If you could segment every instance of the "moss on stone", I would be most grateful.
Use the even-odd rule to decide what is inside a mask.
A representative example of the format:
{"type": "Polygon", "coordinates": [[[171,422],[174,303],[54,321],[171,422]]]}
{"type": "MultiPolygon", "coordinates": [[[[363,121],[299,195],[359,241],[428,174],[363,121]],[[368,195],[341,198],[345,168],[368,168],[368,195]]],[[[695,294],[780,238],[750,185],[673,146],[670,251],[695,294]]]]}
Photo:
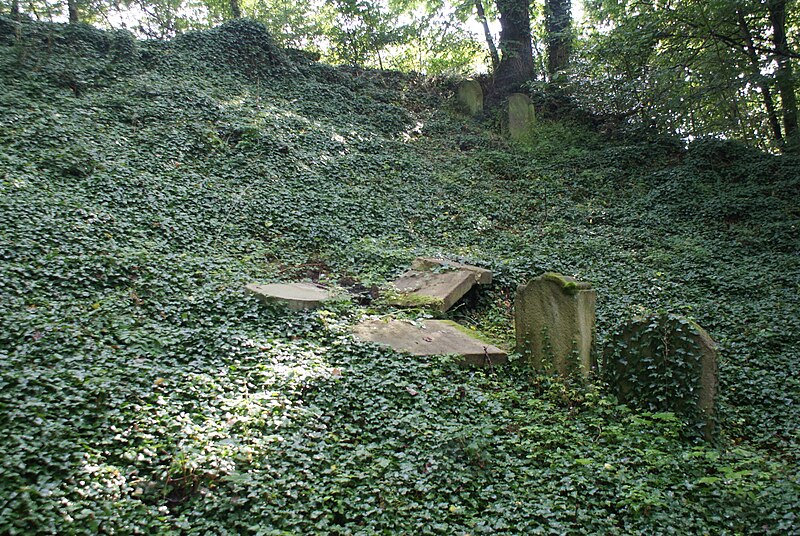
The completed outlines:
{"type": "Polygon", "coordinates": [[[574,295],[582,288],[587,288],[583,285],[580,285],[572,278],[553,272],[547,272],[541,276],[542,279],[556,283],[560,285],[563,292],[569,295],[574,295]]]}
{"type": "Polygon", "coordinates": [[[388,304],[406,307],[415,307],[426,308],[424,307],[438,308],[443,305],[443,301],[441,298],[419,294],[409,293],[407,294],[395,292],[389,292],[386,296],[386,301],[388,304]]]}
{"type": "Polygon", "coordinates": [[[497,346],[497,344],[486,337],[483,333],[457,323],[451,320],[440,320],[440,322],[446,324],[471,337],[479,341],[488,345],[497,346]]]}

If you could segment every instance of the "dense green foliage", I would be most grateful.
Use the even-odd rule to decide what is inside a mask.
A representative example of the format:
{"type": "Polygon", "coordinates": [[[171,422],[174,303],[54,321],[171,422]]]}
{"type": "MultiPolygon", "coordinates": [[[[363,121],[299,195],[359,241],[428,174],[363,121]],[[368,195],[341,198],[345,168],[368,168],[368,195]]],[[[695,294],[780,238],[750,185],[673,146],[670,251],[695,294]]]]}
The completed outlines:
{"type": "Polygon", "coordinates": [[[762,147],[796,150],[800,140],[797,124],[796,94],[798,87],[796,74],[798,32],[800,28],[800,13],[797,2],[792,0],[689,0],[678,2],[619,0],[590,0],[585,3],[589,12],[591,23],[570,79],[564,84],[575,87],[573,93],[586,107],[661,131],[694,137],[710,136],[740,139],[762,147]],[[783,14],[780,21],[775,19],[777,11],[783,14]],[[784,38],[778,44],[778,33],[784,38]]]}
{"type": "Polygon", "coordinates": [[[0,348],[0,533],[429,534],[657,534],[790,533],[797,530],[800,507],[800,261],[798,192],[800,161],[716,141],[695,143],[686,151],[676,144],[640,139],[606,140],[579,124],[542,120],[528,146],[510,145],[491,126],[457,115],[446,90],[413,76],[331,68],[274,47],[262,27],[243,21],[166,42],[137,42],[124,32],[104,33],[82,25],[15,24],[0,18],[0,348]],[[311,278],[348,287],[383,285],[420,254],[445,256],[492,268],[496,283],[448,315],[503,342],[513,339],[510,307],[516,285],[547,270],[590,281],[598,291],[598,343],[602,347],[619,324],[647,309],[693,316],[718,341],[721,351],[720,437],[714,445],[697,442],[674,414],[630,410],[607,395],[602,385],[581,388],[533,374],[520,362],[490,371],[459,370],[450,360],[410,357],[354,341],[347,328],[365,314],[423,316],[423,311],[397,312],[382,304],[347,304],[302,314],[264,305],[242,292],[246,282],[311,278]]]}
{"type": "Polygon", "coordinates": [[[627,405],[656,412],[671,412],[687,422],[695,425],[699,434],[711,440],[714,435],[713,401],[717,387],[713,342],[704,330],[686,318],[667,314],[655,314],[638,318],[623,326],[610,338],[603,354],[603,373],[607,386],[618,399],[627,405]]]}

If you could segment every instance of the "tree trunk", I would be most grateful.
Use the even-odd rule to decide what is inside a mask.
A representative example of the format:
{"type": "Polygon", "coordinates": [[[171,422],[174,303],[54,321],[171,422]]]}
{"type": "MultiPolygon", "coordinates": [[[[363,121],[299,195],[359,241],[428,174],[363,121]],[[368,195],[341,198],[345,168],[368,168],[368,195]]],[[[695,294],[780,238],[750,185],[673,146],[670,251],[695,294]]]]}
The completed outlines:
{"type": "Polygon", "coordinates": [[[773,31],[772,37],[777,64],[777,68],[775,73],[776,85],[781,99],[784,133],[784,151],[789,152],[800,152],[800,131],[798,124],[797,102],[795,92],[795,83],[791,59],[791,52],[788,45],[786,33],[786,0],[768,0],[767,6],[773,31]]]}
{"type": "Polygon", "coordinates": [[[500,14],[501,31],[500,36],[500,49],[502,54],[497,68],[494,73],[495,92],[498,96],[502,96],[518,88],[522,83],[532,80],[534,75],[534,64],[532,52],[530,20],[527,0],[496,0],[498,10],[500,14]]]}
{"type": "Polygon", "coordinates": [[[482,24],[487,45],[490,55],[492,66],[492,72],[496,71],[499,65],[500,61],[498,52],[493,39],[491,33],[486,16],[482,0],[475,0],[475,4],[478,18],[482,24]]]}
{"type": "Polygon", "coordinates": [[[548,55],[548,73],[552,79],[557,72],[566,68],[569,62],[572,41],[571,24],[571,0],[545,0],[545,25],[548,55]]]}
{"type": "Polygon", "coordinates": [[[230,4],[232,16],[235,19],[241,18],[241,12],[240,5],[238,0],[230,0],[230,4]]]}
{"type": "Polygon", "coordinates": [[[68,18],[70,24],[79,23],[79,18],[77,0],[68,0],[68,12],[69,20],[68,18]]]}
{"type": "Polygon", "coordinates": [[[751,31],[743,12],[739,10],[737,14],[740,28],[745,45],[745,51],[749,59],[752,68],[753,74],[758,80],[758,85],[763,97],[765,108],[767,112],[768,120],[774,138],[779,147],[783,145],[783,137],[780,123],[777,116],[770,86],[761,73],[761,66],[751,31]]]}
{"type": "Polygon", "coordinates": [[[20,12],[19,0],[12,0],[11,9],[11,14],[13,19],[19,22],[21,13],[20,12]]]}

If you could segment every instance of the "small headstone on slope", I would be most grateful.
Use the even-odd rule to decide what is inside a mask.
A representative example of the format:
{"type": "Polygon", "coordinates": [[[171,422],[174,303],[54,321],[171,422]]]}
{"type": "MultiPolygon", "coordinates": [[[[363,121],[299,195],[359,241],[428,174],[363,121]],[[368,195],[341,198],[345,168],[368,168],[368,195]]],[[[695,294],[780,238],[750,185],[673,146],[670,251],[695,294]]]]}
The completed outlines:
{"type": "Polygon", "coordinates": [[[318,285],[307,283],[274,283],[272,284],[249,284],[245,287],[247,291],[265,302],[281,302],[286,304],[288,308],[295,311],[319,308],[326,302],[339,297],[328,290],[318,285]]]}
{"type": "Polygon", "coordinates": [[[354,334],[359,340],[386,345],[399,352],[404,352],[420,356],[445,355],[454,354],[460,356],[459,363],[464,365],[487,366],[497,365],[507,362],[507,352],[483,340],[478,333],[452,322],[443,320],[428,320],[414,323],[407,321],[393,319],[388,321],[382,320],[368,320],[354,327],[354,334]]]}
{"type": "Polygon", "coordinates": [[[535,121],[535,115],[534,106],[527,95],[520,93],[514,93],[508,97],[508,130],[511,138],[517,140],[521,139],[530,134],[533,125],[535,121]]]}
{"type": "Polygon", "coordinates": [[[467,80],[460,83],[458,87],[457,96],[459,102],[470,115],[475,115],[480,114],[483,110],[483,92],[480,83],[475,80],[467,80]]]}
{"type": "Polygon", "coordinates": [[[515,299],[515,325],[517,348],[519,352],[527,355],[532,365],[538,370],[551,369],[565,377],[577,372],[587,378],[596,367],[593,351],[595,336],[595,311],[596,293],[588,283],[578,282],[572,278],[553,273],[546,273],[518,287],[515,299]]]}
{"type": "Polygon", "coordinates": [[[655,412],[672,412],[697,428],[708,440],[713,436],[715,425],[715,401],[718,383],[717,354],[716,345],[707,332],[693,321],[683,317],[672,315],[650,315],[635,319],[624,326],[613,336],[604,352],[604,376],[611,389],[621,402],[655,412]]]}

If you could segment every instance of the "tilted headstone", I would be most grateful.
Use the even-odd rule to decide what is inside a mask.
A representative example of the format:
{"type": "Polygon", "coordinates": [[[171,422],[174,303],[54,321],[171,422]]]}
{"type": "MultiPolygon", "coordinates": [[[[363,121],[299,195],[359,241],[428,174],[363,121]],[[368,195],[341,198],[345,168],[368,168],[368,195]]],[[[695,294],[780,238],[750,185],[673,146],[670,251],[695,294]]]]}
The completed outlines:
{"type": "Polygon", "coordinates": [[[508,103],[508,128],[509,134],[512,139],[519,139],[523,138],[530,133],[531,128],[535,121],[535,115],[534,106],[527,95],[520,93],[515,93],[509,96],[508,103]]]}
{"type": "Polygon", "coordinates": [[[553,273],[546,273],[519,287],[515,298],[515,323],[517,350],[528,356],[533,366],[538,370],[552,369],[565,377],[577,372],[584,378],[589,376],[596,366],[593,350],[595,335],[595,311],[596,293],[588,283],[578,282],[572,278],[553,273]]]}
{"type": "Polygon", "coordinates": [[[479,114],[483,111],[483,92],[480,83],[475,80],[467,80],[460,83],[458,87],[457,97],[459,102],[471,116],[479,114]]]}
{"type": "Polygon", "coordinates": [[[693,321],[683,317],[672,315],[649,315],[632,321],[621,328],[610,340],[604,352],[604,376],[609,386],[621,402],[652,411],[661,412],[672,412],[698,428],[708,440],[713,436],[715,425],[715,400],[718,381],[716,345],[707,332],[693,321]]]}

